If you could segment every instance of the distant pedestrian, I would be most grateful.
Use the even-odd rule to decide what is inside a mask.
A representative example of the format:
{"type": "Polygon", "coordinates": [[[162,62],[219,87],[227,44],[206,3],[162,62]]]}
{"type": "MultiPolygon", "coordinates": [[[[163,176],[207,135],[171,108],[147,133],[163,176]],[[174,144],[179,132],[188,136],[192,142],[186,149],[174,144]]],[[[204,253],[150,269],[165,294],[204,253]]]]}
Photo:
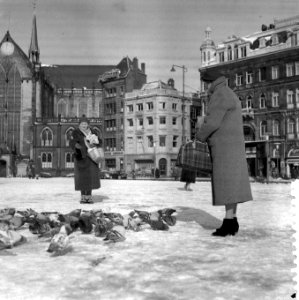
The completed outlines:
{"type": "Polygon", "coordinates": [[[187,170],[189,169],[183,167],[182,169],[180,181],[183,182],[185,182],[185,184],[184,188],[186,191],[191,190],[190,187],[191,183],[195,183],[196,181],[196,171],[191,170],[187,170]]]}
{"type": "Polygon", "coordinates": [[[155,172],[154,175],[155,173],[155,178],[160,178],[160,172],[159,168],[155,168],[155,172]]]}
{"type": "Polygon", "coordinates": [[[212,167],[212,187],[213,205],[224,205],[226,211],[222,226],[213,233],[214,236],[218,236],[235,235],[239,229],[238,221],[236,216],[237,208],[237,204],[252,200],[252,197],[246,160],[245,147],[242,118],[241,103],[238,97],[227,85],[227,80],[220,72],[209,70],[201,74],[201,79],[208,84],[208,88],[209,99],[206,116],[198,122],[197,127],[196,138],[203,142],[207,142],[211,151],[212,167]]]}
{"type": "Polygon", "coordinates": [[[79,128],[76,128],[72,133],[72,137],[70,142],[70,146],[74,151],[75,183],[75,190],[81,191],[81,199],[80,203],[93,203],[92,196],[92,190],[100,188],[100,182],[99,165],[92,160],[88,155],[87,143],[98,148],[100,144],[96,131],[92,130],[89,126],[89,120],[84,116],[79,119],[79,128]]]}
{"type": "Polygon", "coordinates": [[[35,177],[35,168],[34,161],[31,159],[30,159],[27,165],[26,170],[27,177],[30,179],[34,179],[35,177]]]}

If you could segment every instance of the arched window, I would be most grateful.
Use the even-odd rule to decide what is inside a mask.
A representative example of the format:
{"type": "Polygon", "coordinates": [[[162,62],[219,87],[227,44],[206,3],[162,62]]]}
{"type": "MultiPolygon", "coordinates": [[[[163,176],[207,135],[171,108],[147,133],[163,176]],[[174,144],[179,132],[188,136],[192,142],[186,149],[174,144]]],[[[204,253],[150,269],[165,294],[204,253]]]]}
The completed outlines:
{"type": "Polygon", "coordinates": [[[228,46],[227,51],[227,55],[228,61],[232,60],[232,50],[231,46],[228,46]]]}
{"type": "Polygon", "coordinates": [[[66,130],[65,137],[65,143],[66,147],[69,147],[70,145],[70,141],[72,137],[72,133],[74,129],[75,128],[70,128],[66,130]]]}
{"type": "Polygon", "coordinates": [[[266,121],[262,121],[260,124],[260,136],[262,137],[266,135],[267,129],[267,123],[266,121]]]}
{"type": "Polygon", "coordinates": [[[67,115],[67,105],[65,100],[64,99],[60,99],[57,104],[57,114],[60,115],[62,116],[60,117],[66,117],[67,115]]]}
{"type": "Polygon", "coordinates": [[[45,152],[41,154],[42,162],[42,168],[52,168],[52,153],[49,152],[45,153],[45,152]]]}
{"type": "Polygon", "coordinates": [[[234,59],[238,59],[238,45],[235,45],[234,48],[234,59]]]}
{"type": "Polygon", "coordinates": [[[66,168],[74,168],[74,154],[72,153],[68,153],[70,152],[66,153],[65,158],[65,164],[66,168]]]}
{"type": "Polygon", "coordinates": [[[53,135],[52,131],[48,128],[46,128],[42,131],[41,136],[41,145],[44,146],[53,146],[53,135]]]}
{"type": "Polygon", "coordinates": [[[260,99],[260,107],[261,109],[266,108],[266,99],[264,94],[261,94],[260,99]]]}
{"type": "Polygon", "coordinates": [[[280,127],[279,129],[280,125],[279,127],[279,122],[278,120],[274,120],[273,123],[273,135],[275,136],[279,136],[279,135],[280,127]]]}
{"type": "Polygon", "coordinates": [[[246,100],[246,108],[248,109],[252,109],[252,96],[248,96],[246,100]]]}
{"type": "Polygon", "coordinates": [[[255,139],[255,133],[253,129],[249,126],[244,126],[243,129],[244,137],[245,141],[254,141],[255,139]]]}

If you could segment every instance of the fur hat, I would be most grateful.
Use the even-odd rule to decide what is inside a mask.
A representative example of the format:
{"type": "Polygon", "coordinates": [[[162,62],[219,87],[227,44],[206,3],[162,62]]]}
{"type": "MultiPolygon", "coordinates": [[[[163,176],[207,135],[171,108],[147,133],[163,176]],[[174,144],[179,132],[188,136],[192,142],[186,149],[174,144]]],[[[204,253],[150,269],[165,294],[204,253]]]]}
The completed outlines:
{"type": "Polygon", "coordinates": [[[220,71],[216,70],[206,70],[201,73],[201,80],[207,82],[212,82],[219,78],[220,77],[225,75],[220,71]]]}
{"type": "Polygon", "coordinates": [[[89,124],[89,122],[88,118],[84,115],[82,115],[82,116],[79,120],[79,124],[83,122],[85,122],[89,124]]]}

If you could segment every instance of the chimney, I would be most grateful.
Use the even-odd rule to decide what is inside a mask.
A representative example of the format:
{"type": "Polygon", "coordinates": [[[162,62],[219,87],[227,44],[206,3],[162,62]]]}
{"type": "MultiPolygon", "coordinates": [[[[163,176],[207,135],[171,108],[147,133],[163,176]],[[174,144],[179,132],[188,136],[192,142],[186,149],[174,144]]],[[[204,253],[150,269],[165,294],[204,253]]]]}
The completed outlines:
{"type": "Polygon", "coordinates": [[[138,61],[137,57],[134,57],[133,60],[133,69],[136,70],[138,69],[138,61]]]}
{"type": "Polygon", "coordinates": [[[141,69],[144,74],[145,74],[145,63],[141,63],[141,69]]]}

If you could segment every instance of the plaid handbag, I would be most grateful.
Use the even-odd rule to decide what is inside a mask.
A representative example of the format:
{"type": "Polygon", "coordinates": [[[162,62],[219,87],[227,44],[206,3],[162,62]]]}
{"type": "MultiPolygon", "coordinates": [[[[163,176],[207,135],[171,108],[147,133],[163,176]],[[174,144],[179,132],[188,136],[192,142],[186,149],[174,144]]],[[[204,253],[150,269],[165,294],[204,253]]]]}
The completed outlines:
{"type": "Polygon", "coordinates": [[[187,169],[199,172],[208,173],[212,173],[212,164],[208,146],[204,143],[197,141],[191,141],[181,146],[178,155],[176,165],[187,169]]]}

